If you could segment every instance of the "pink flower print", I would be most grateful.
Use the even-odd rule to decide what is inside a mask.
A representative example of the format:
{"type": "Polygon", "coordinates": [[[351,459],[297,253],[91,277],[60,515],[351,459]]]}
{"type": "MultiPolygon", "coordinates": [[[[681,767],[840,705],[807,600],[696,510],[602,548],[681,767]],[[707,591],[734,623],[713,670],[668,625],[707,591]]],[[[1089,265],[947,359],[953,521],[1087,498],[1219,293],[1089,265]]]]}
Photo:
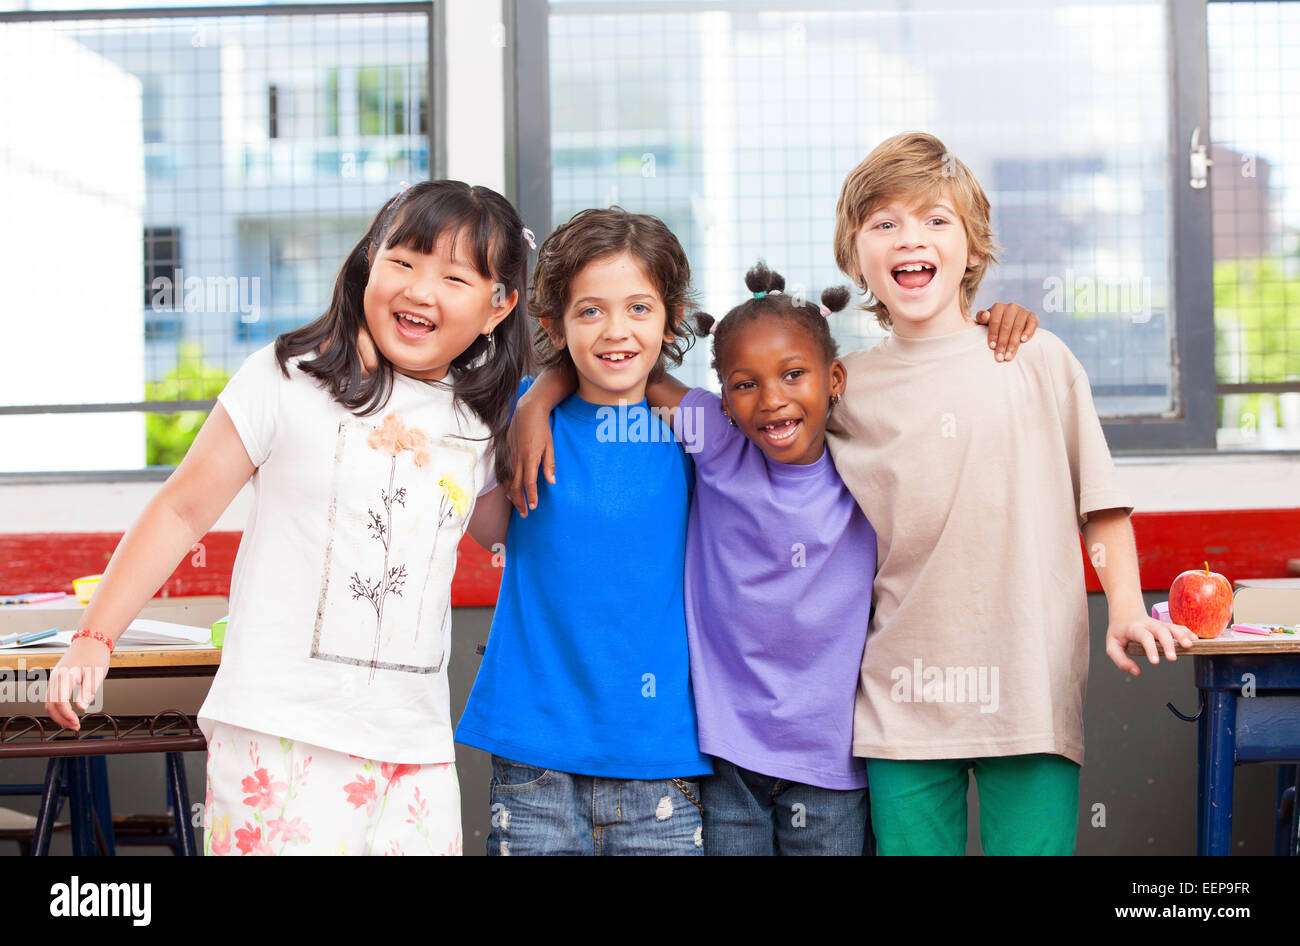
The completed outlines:
{"type": "Polygon", "coordinates": [[[417,764],[401,764],[381,763],[381,776],[388,781],[388,788],[396,788],[401,778],[418,773],[422,765],[417,764]]]}
{"type": "Polygon", "coordinates": [[[427,799],[422,796],[418,785],[414,792],[415,804],[407,806],[412,817],[407,819],[406,823],[420,825],[423,823],[423,819],[427,817],[430,813],[427,799]]]}
{"type": "Polygon", "coordinates": [[[253,826],[251,822],[246,822],[244,827],[236,830],[237,847],[242,855],[248,856],[253,855],[270,855],[274,853],[262,838],[262,828],[253,826]]]}
{"type": "Polygon", "coordinates": [[[283,807],[284,803],[283,793],[288,787],[285,783],[272,781],[265,768],[260,768],[251,776],[244,778],[241,783],[241,789],[249,795],[244,800],[244,804],[262,810],[278,807],[283,807]]]}
{"type": "Polygon", "coordinates": [[[376,784],[374,778],[364,778],[359,775],[356,781],[347,784],[343,787],[347,795],[347,800],[356,808],[366,807],[367,815],[372,815],[377,801],[376,784]]]}
{"type": "Polygon", "coordinates": [[[367,443],[371,448],[387,454],[395,458],[403,451],[409,450],[414,454],[413,461],[416,467],[422,469],[428,465],[430,457],[426,448],[430,443],[429,436],[417,427],[408,427],[396,412],[386,415],[381,426],[371,432],[367,439],[367,443]]]}
{"type": "Polygon", "coordinates": [[[217,856],[224,856],[229,853],[231,842],[230,816],[226,814],[212,822],[211,829],[211,849],[213,854],[217,856]]]}
{"type": "Polygon", "coordinates": [[[400,844],[395,840],[391,840],[388,851],[385,852],[385,856],[405,856],[405,853],[400,844]]]}
{"type": "Polygon", "coordinates": [[[268,839],[273,841],[278,833],[283,842],[288,843],[309,842],[309,826],[296,817],[291,820],[282,817],[278,817],[268,822],[268,839]]]}

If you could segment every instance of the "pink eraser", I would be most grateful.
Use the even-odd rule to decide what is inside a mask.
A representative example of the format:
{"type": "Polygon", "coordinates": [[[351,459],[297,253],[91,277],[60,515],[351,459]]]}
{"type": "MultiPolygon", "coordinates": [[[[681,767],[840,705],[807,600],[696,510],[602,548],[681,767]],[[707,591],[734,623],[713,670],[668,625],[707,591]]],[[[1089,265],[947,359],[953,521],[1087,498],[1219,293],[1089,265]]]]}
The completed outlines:
{"type": "Polygon", "coordinates": [[[1151,614],[1153,619],[1167,623],[1173,623],[1170,618],[1168,602],[1161,602],[1153,605],[1151,614]]]}
{"type": "Polygon", "coordinates": [[[1270,628],[1257,625],[1247,624],[1232,624],[1229,629],[1244,633],[1265,636],[1270,636],[1272,632],[1270,628]]]}

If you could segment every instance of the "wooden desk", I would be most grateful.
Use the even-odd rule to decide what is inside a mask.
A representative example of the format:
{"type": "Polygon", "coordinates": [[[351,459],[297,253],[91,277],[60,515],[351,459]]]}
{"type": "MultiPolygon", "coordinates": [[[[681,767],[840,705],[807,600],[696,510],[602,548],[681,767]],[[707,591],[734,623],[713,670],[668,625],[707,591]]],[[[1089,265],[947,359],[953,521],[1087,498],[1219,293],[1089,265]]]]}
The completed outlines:
{"type": "MultiPolygon", "coordinates": [[[[49,757],[35,832],[36,853],[47,853],[60,783],[67,780],[75,854],[96,854],[96,821],[109,854],[114,852],[104,759],[107,754],[163,752],[166,756],[167,794],[173,811],[175,843],[184,854],[196,853],[190,827],[190,807],[181,754],[206,748],[192,714],[171,709],[167,704],[177,696],[165,683],[172,678],[212,678],[220,663],[221,651],[209,646],[160,647],[123,645],[110,659],[109,675],[102,688],[108,704],[118,704],[112,713],[90,713],[83,717],[81,732],[65,731],[43,715],[43,687],[40,701],[15,703],[0,718],[0,758],[49,757]],[[122,680],[146,681],[113,688],[115,694],[108,698],[109,682],[122,680]]],[[[65,600],[39,604],[0,607],[0,635],[57,627],[74,629],[84,608],[70,595],[65,600]]],[[[152,600],[139,617],[207,627],[227,613],[228,601],[222,596],[152,600]]],[[[25,677],[38,671],[43,680],[65,652],[65,648],[29,647],[0,652],[0,673],[8,671],[26,685],[25,677]]]]}
{"type": "MultiPolygon", "coordinates": [[[[110,659],[109,675],[114,679],[149,677],[154,678],[201,676],[214,676],[220,663],[222,650],[208,646],[170,648],[148,647],[115,650],[110,659]]],[[[20,671],[53,670],[65,651],[61,649],[27,647],[14,650],[0,651],[0,670],[20,671]]]]}

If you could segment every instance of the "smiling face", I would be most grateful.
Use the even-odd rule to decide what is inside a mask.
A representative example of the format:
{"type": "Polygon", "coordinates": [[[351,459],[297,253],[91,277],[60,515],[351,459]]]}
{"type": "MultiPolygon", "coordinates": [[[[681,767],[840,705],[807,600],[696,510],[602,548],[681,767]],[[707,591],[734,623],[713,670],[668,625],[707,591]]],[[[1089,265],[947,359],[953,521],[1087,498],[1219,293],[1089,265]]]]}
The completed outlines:
{"type": "Polygon", "coordinates": [[[961,284],[968,266],[978,265],[979,257],[969,251],[965,225],[946,196],[931,206],[911,205],[898,198],[882,202],[871,211],[856,237],[855,246],[858,268],[873,296],[886,306],[896,334],[906,337],[932,337],[957,331],[969,324],[962,307],[961,284]]]}
{"type": "Polygon", "coordinates": [[[418,379],[441,380],[453,360],[465,351],[479,334],[488,335],[513,309],[519,293],[502,296],[492,278],[480,274],[465,254],[464,240],[457,254],[452,252],[450,235],[441,235],[432,253],[424,254],[405,246],[384,246],[374,254],[364,297],[365,322],[373,342],[398,372],[418,379]]]}
{"type": "Polygon", "coordinates": [[[580,270],[571,282],[561,327],[546,319],[547,330],[556,349],[568,349],[578,373],[578,396],[592,404],[617,405],[620,401],[634,403],[644,399],[647,379],[660,360],[663,343],[675,340],[668,326],[664,302],[650,277],[634,257],[626,252],[596,260],[580,270]]]}
{"type": "Polygon", "coordinates": [[[762,316],[729,339],[718,360],[724,406],[740,430],[771,459],[781,463],[803,465],[816,462],[824,451],[826,422],[832,398],[844,392],[846,373],[838,359],[827,363],[826,354],[815,338],[789,319],[770,315],[762,316]]]}

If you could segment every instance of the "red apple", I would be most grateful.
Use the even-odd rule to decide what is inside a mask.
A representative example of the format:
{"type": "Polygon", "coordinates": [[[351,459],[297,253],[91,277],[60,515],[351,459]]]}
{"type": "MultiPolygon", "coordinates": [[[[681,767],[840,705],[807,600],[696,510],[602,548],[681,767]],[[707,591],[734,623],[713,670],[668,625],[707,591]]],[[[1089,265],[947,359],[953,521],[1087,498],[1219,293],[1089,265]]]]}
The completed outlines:
{"type": "Polygon", "coordinates": [[[1231,583],[1222,575],[1210,572],[1206,563],[1205,569],[1184,571],[1174,580],[1169,593],[1169,614],[1173,623],[1185,626],[1200,638],[1206,639],[1215,638],[1224,630],[1231,618],[1233,599],[1231,583]]]}

